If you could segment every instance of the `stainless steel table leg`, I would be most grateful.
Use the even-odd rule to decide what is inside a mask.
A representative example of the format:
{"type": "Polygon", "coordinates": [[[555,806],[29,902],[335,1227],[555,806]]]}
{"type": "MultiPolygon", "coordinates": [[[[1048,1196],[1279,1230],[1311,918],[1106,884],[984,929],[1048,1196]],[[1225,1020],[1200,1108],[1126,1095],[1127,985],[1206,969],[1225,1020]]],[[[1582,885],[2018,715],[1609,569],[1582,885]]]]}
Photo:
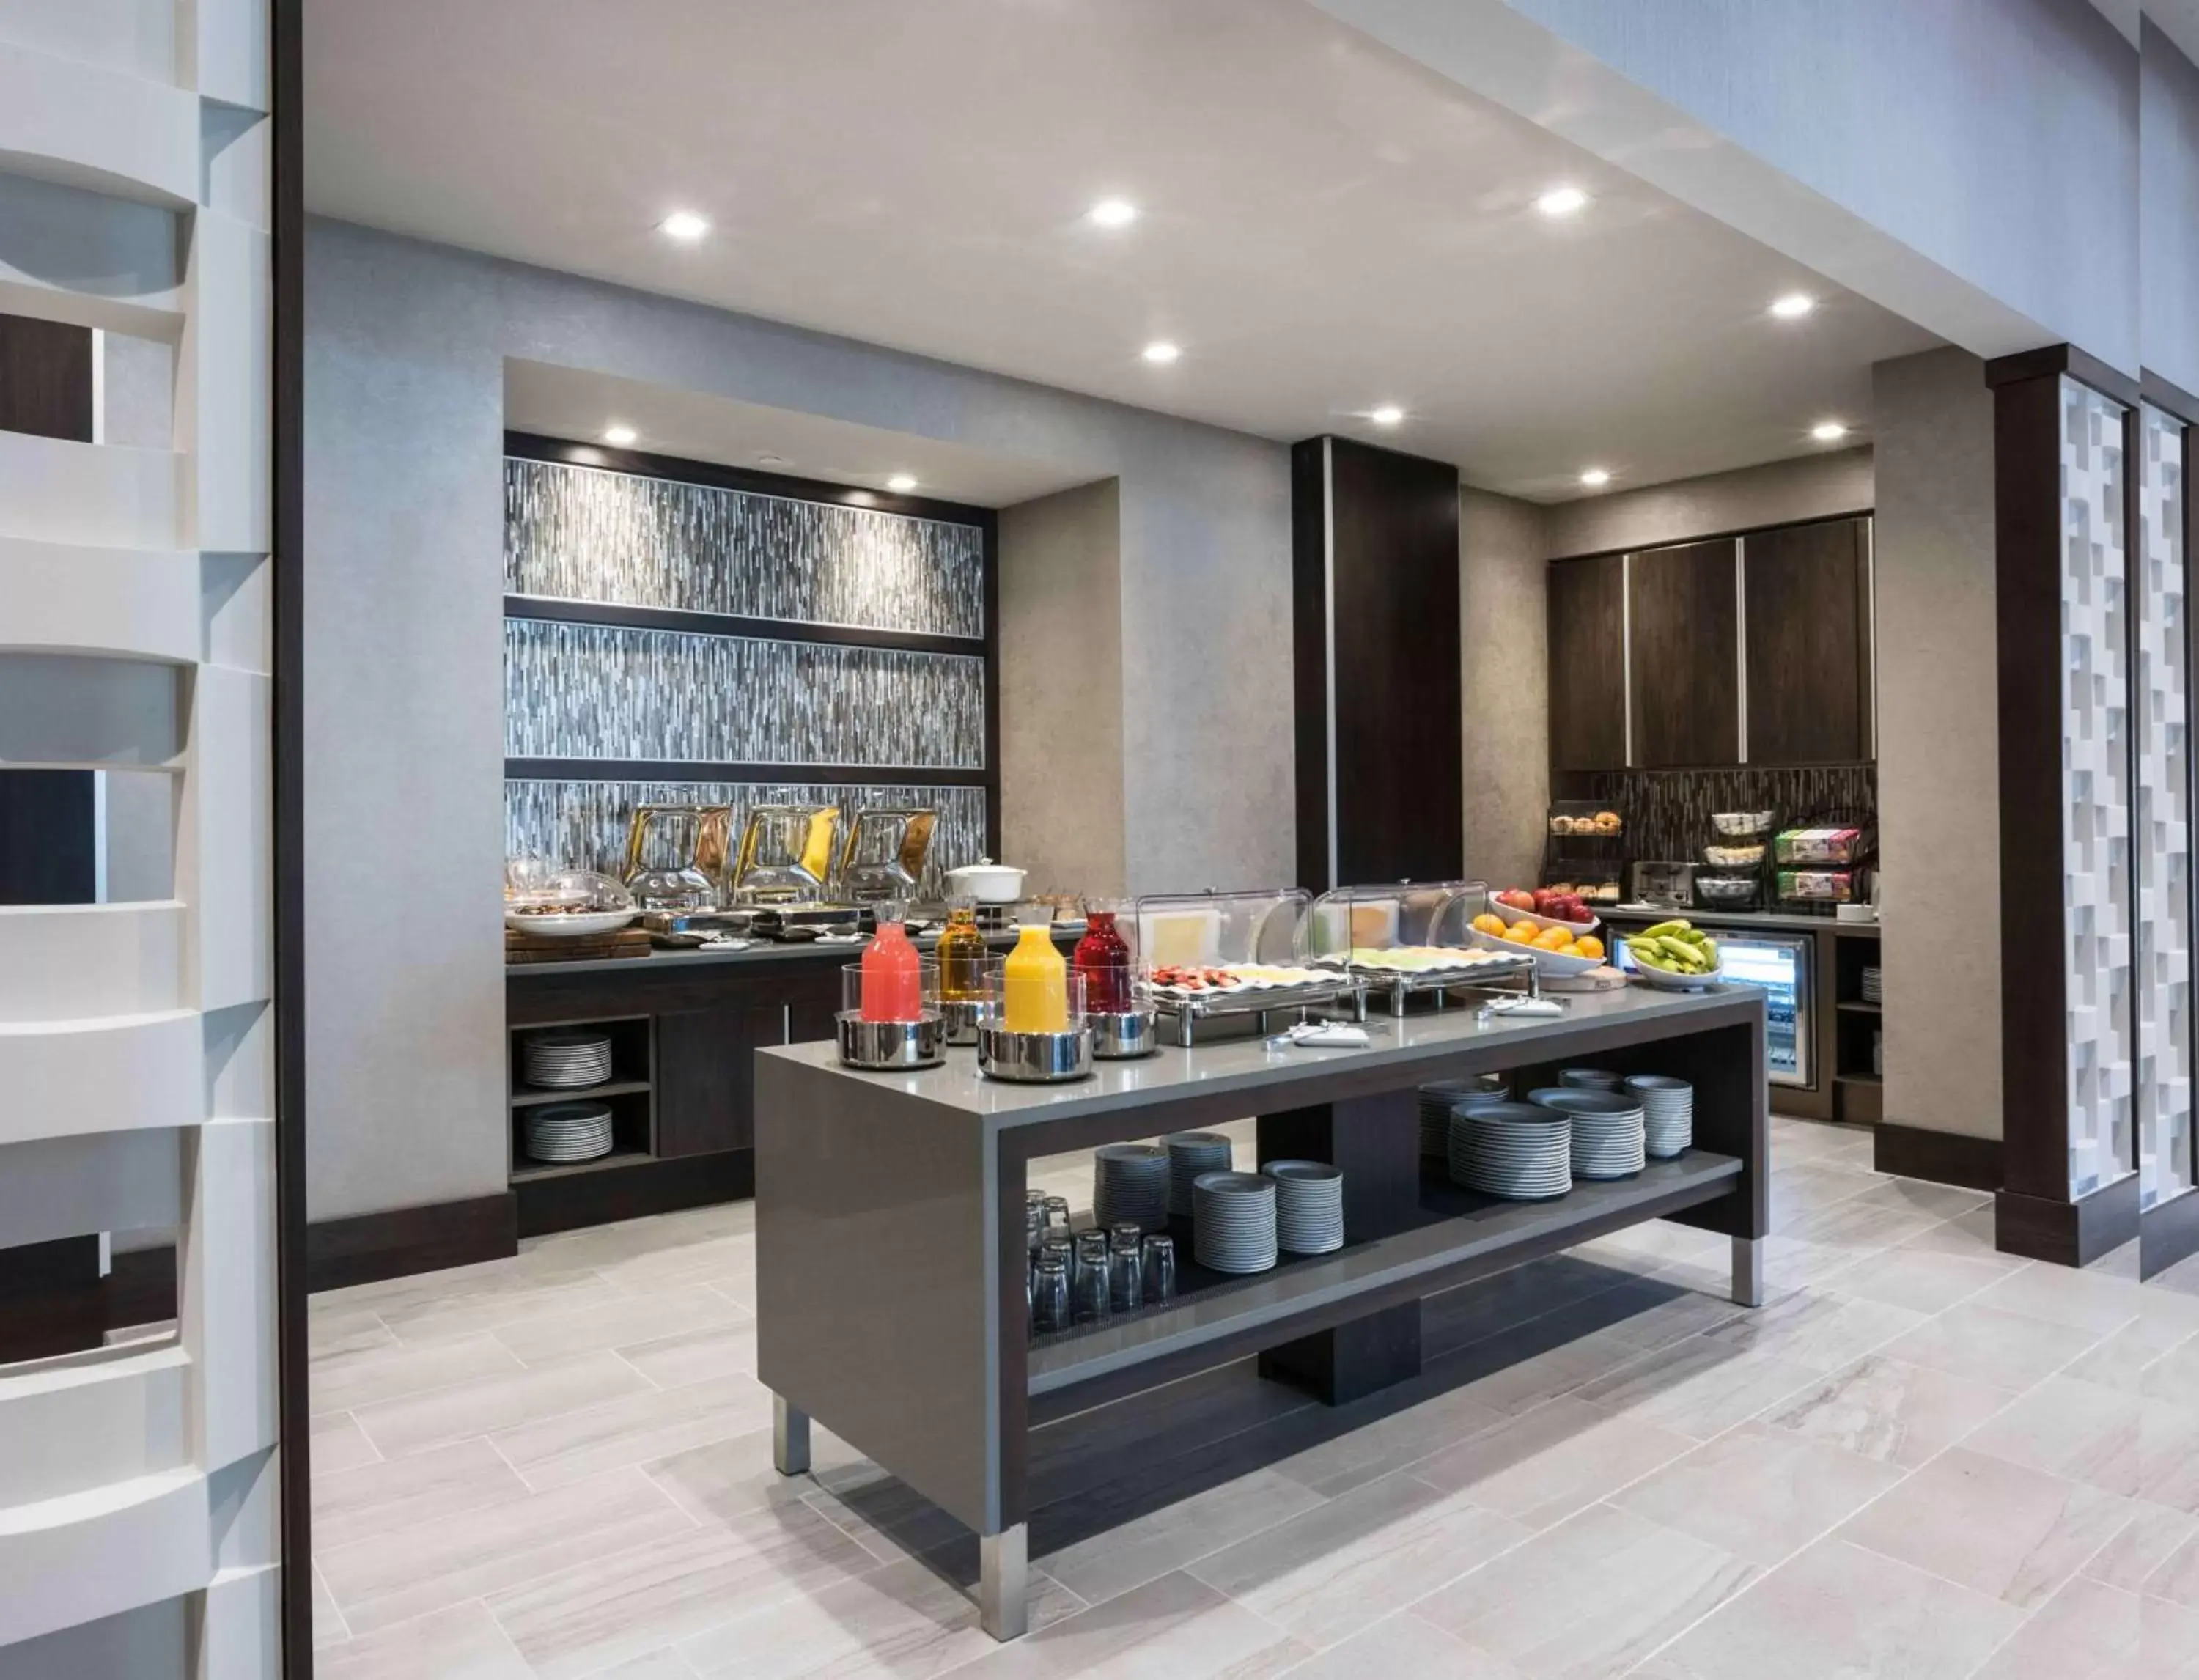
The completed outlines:
{"type": "Polygon", "coordinates": [[[1021,1637],[1027,1630],[1026,1580],[1027,1573],[1027,1525],[1018,1524],[999,1533],[981,1536],[979,1595],[982,1628],[995,1640],[1006,1641],[1021,1637]]]}
{"type": "Polygon", "coordinates": [[[1762,1239],[1732,1238],[1732,1300],[1737,1304],[1753,1308],[1762,1305],[1764,1289],[1763,1249],[1762,1239]]]}
{"type": "Polygon", "coordinates": [[[807,1473],[811,1466],[809,1415],[790,1404],[783,1396],[773,1394],[773,1463],[779,1473],[790,1476],[807,1473]]]}

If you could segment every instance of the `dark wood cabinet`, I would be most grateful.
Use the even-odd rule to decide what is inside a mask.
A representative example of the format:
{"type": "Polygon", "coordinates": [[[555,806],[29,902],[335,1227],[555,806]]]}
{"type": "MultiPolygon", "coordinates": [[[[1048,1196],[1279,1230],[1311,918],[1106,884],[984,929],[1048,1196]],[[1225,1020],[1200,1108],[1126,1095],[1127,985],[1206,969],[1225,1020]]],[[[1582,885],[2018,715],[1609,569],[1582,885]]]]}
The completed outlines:
{"type": "Polygon", "coordinates": [[[1862,761],[1872,757],[1873,686],[1869,572],[1866,521],[1855,518],[1781,528],[1748,535],[1743,540],[1747,760],[1751,764],[1791,765],[1862,761]]]}
{"type": "Polygon", "coordinates": [[[662,1014],[656,1018],[656,1154],[668,1158],[753,1146],[754,1053],[757,1047],[785,1042],[785,1012],[783,1006],[725,1005],[709,1008],[662,1014]]]}
{"type": "Polygon", "coordinates": [[[1629,662],[1633,766],[1652,769],[1733,765],[1740,761],[1740,652],[1736,542],[1728,539],[1635,552],[1628,557],[1629,662]]]}
{"type": "Polygon", "coordinates": [[[1546,570],[1551,767],[1560,772],[1619,769],[1627,765],[1624,558],[1617,554],[1554,563],[1546,570]]]}

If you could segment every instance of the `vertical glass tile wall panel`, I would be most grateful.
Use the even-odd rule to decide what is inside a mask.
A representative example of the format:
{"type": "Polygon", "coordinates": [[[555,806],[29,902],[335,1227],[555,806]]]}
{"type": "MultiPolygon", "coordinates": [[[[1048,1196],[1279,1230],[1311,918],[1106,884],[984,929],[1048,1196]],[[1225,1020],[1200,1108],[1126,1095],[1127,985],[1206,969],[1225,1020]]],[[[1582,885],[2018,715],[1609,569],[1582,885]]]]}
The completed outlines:
{"type": "Polygon", "coordinates": [[[2082,1195],[2122,1175],[2135,1164],[2132,1135],[2132,905],[2128,744],[2129,704],[2124,408],[2066,376],[2062,382],[2062,435],[2063,720],[2062,771],[2070,1184],[2072,1195],[2082,1195]]]}
{"type": "Polygon", "coordinates": [[[508,593],[973,639],[984,635],[983,534],[976,526],[545,462],[509,458],[505,463],[506,516],[505,589],[508,593]]]}
{"type": "Polygon", "coordinates": [[[820,803],[837,805],[844,814],[862,808],[913,807],[933,808],[940,814],[922,884],[926,897],[943,896],[942,872],[977,860],[985,851],[986,799],[983,788],[830,785],[768,785],[667,781],[510,780],[506,783],[507,856],[540,855],[563,867],[587,867],[617,874],[622,867],[627,830],[633,808],[641,803],[725,803],[733,807],[733,833],[738,839],[749,808],[758,803],[820,803]]]}
{"type": "Polygon", "coordinates": [[[514,618],[505,620],[505,753],[511,757],[982,769],[984,757],[984,661],[976,656],[514,618]]]}
{"type": "Polygon", "coordinates": [[[2137,881],[2138,1151],[2142,1207],[2175,1195],[2193,1186],[2191,987],[2193,890],[2190,845],[2190,702],[2184,539],[2185,433],[2181,420],[2149,406],[2140,410],[2138,556],[2136,697],[2138,774],[2134,793],[2137,881]]]}

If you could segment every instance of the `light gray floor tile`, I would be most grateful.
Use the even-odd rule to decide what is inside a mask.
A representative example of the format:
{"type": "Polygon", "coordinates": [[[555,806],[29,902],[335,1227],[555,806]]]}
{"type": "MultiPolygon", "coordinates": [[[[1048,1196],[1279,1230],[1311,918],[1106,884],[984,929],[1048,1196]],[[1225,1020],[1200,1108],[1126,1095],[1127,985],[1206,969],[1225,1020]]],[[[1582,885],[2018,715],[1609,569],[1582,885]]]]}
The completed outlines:
{"type": "Polygon", "coordinates": [[[1840,1537],[2029,1611],[2039,1607],[2119,1532],[2132,1513],[2129,1502],[2095,1489],[1957,1447],[1948,1450],[1842,1526],[1840,1537]]]}
{"type": "Polygon", "coordinates": [[[380,1455],[348,1412],[334,1412],[314,1415],[310,1421],[310,1473],[316,1484],[325,1476],[353,1469],[362,1465],[379,1461],[380,1455]]]}
{"type": "MultiPolygon", "coordinates": [[[[708,1526],[746,1522],[763,1509],[806,1500],[814,1504],[820,1493],[811,1476],[782,1477],[772,1465],[767,1443],[747,1434],[678,1452],[643,1465],[643,1473],[697,1523],[708,1526]]],[[[817,1450],[824,1432],[813,1430],[813,1451],[817,1450]]]]}
{"type": "Polygon", "coordinates": [[[350,1630],[317,1568],[311,1572],[313,1648],[317,1651],[350,1638],[350,1630]]]}
{"type": "Polygon", "coordinates": [[[447,1389],[482,1378],[521,1371],[521,1362],[499,1343],[486,1334],[429,1347],[370,1348],[311,1362],[308,1378],[309,1407],[315,1413],[352,1411],[394,1399],[447,1389]]]}
{"type": "Polygon", "coordinates": [[[627,1293],[640,1294],[665,1286],[688,1284],[738,1286],[753,1294],[755,1264],[755,1240],[752,1234],[720,1237],[675,1249],[639,1254],[599,1268],[599,1275],[614,1287],[627,1293]]]}
{"type": "Polygon", "coordinates": [[[1769,1567],[1826,1533],[1902,1479],[1900,1469],[1788,1431],[1749,1422],[1717,1438],[1613,1496],[1613,1502],[1624,1510],[1693,1537],[1749,1562],[1769,1567]]]}
{"type": "Polygon", "coordinates": [[[1484,1403],[1467,1389],[1451,1391],[1338,1435],[1329,1440],[1275,1462],[1274,1471],[1326,1496],[1339,1494],[1460,1443],[1502,1422],[1506,1415],[1484,1403]]]}
{"type": "Polygon", "coordinates": [[[2199,1336],[2179,1343],[2144,1370],[2139,1383],[2141,1391],[2154,1398],[2185,1405],[2199,1404],[2199,1336]]]}
{"type": "Polygon", "coordinates": [[[1657,1351],[1577,1390],[1576,1398],[1700,1440],[1711,1438],[1822,1380],[1826,1368],[1741,1348],[1710,1338],[1698,1337],[1657,1351]]]}
{"type": "Polygon", "coordinates": [[[1975,1298],[1982,1306],[2105,1335],[2138,1318],[2144,1297],[2139,1284],[2062,1266],[2037,1263],[2012,1275],[1975,1298]]]}
{"type": "Polygon", "coordinates": [[[329,1551],[379,1534],[434,1527],[445,1520],[527,1496],[528,1487],[483,1438],[474,1437],[443,1447],[389,1461],[376,1461],[315,1480],[312,1536],[316,1548],[329,1551]]]}
{"type": "MultiPolygon", "coordinates": [[[[2141,1493],[2148,1499],[2191,1513],[2199,1513],[2199,1410],[2193,1406],[2147,1398],[2141,1418],[2140,1438],[2141,1493]]],[[[2199,1403],[2199,1394],[2190,1398],[2199,1403]]]]}
{"type": "Polygon", "coordinates": [[[2199,1611],[2199,1533],[2189,1536],[2143,1581],[2144,1592],[2199,1611]]]}
{"type": "Polygon", "coordinates": [[[1608,1506],[1594,1506],[1417,1603],[1414,1611],[1470,1644],[1502,1658],[1536,1680],[1600,1680],[1621,1674],[1740,1591],[1758,1572],[1754,1567],[1717,1548],[1608,1506]]]}
{"type": "Polygon", "coordinates": [[[1519,1671],[1503,1659],[1470,1647],[1415,1613],[1408,1612],[1389,1617],[1308,1662],[1289,1671],[1290,1680],[1525,1680],[1519,1671]]]}
{"type": "Polygon", "coordinates": [[[1825,1373],[1845,1366],[1924,1322],[1929,1315],[1904,1307],[1851,1297],[1819,1285],[1742,1315],[1706,1333],[1710,1339],[1735,1348],[1756,1350],[1825,1373]]]}
{"type": "Polygon", "coordinates": [[[695,1671],[674,1648],[667,1648],[600,1671],[588,1680],[698,1680],[695,1671]]]}
{"type": "Polygon", "coordinates": [[[2112,1674],[2138,1660],[2142,1647],[2142,1601],[2137,1594],[2080,1578],[2064,1585],[1978,1670],[1974,1680],[2078,1680],[2081,1677],[2112,1674]]]}
{"type": "Polygon", "coordinates": [[[527,1240],[521,1245],[522,1257],[546,1269],[613,1271],[629,1263],[648,1263],[663,1268],[659,1275],[669,1275],[678,1263],[675,1257],[730,1239],[744,1237],[753,1242],[755,1209],[752,1201],[721,1204],[527,1240]]]}
{"type": "Polygon", "coordinates": [[[1875,1355],[1825,1379],[1763,1415],[1765,1423],[1889,1464],[1913,1469],[1965,1436],[2013,1400],[2012,1392],[1927,1367],[1875,1355]]]}
{"type": "Polygon", "coordinates": [[[1258,1680],[1282,1673],[1312,1654],[1265,1620],[1187,1574],[1169,1575],[1012,1643],[1000,1645],[954,1672],[958,1680],[1258,1680]]]}
{"type": "Polygon", "coordinates": [[[316,1654],[316,1680],[535,1680],[528,1665],[483,1606],[474,1601],[330,1648],[316,1654]]]}
{"type": "Polygon", "coordinates": [[[2144,1479],[2140,1444],[2146,1403],[2142,1397],[2057,1375],[2044,1381],[1978,1429],[1963,1441],[1967,1448],[2126,1496],[2140,1495],[2144,1479]]]}
{"type": "Polygon", "coordinates": [[[1945,1371],[2008,1390],[2026,1390],[2075,1359],[2100,1339],[2098,1333],[2007,1312],[1984,1305],[1980,1298],[1958,1304],[1881,1350],[1893,1358],[1945,1371]]]}
{"type": "Polygon", "coordinates": [[[371,1308],[364,1305],[307,1312],[308,1358],[318,1361],[397,1345],[397,1338],[371,1308]]]}
{"type": "Polygon", "coordinates": [[[1911,1249],[1898,1249],[1875,1253],[1826,1277],[1824,1286],[1835,1292],[1858,1299],[1879,1301],[1927,1314],[1934,1314],[1977,1293],[2008,1275],[2009,1268],[1971,1255],[1937,1253],[1911,1249]]]}
{"type": "Polygon", "coordinates": [[[542,1680],[567,1680],[692,1637],[798,1593],[810,1592],[876,1567],[873,1560],[819,1514],[797,1500],[767,1508],[747,1522],[690,1528],[604,1557],[580,1557],[489,1595],[488,1607],[542,1680]]]}
{"type": "Polygon", "coordinates": [[[496,1431],[491,1438],[497,1449],[534,1488],[557,1486],[627,1466],[638,1466],[685,1450],[768,1429],[771,1417],[771,1396],[751,1377],[736,1375],[670,1390],[655,1390],[636,1372],[634,1388],[587,1409],[566,1409],[496,1431]]]}
{"type": "Polygon", "coordinates": [[[402,1343],[415,1346],[520,1327],[542,1319],[559,1317],[592,1305],[631,1303],[631,1299],[592,1272],[576,1276],[563,1276],[534,1286],[452,1298],[435,1298],[405,1306],[381,1308],[382,1316],[402,1343]]]}
{"type": "Polygon", "coordinates": [[[1863,1196],[1814,1210],[1790,1222],[1779,1234],[1811,1245],[1860,1252],[1875,1251],[1920,1234],[1945,1221],[1941,1216],[1906,1206],[1890,1206],[1874,1201],[1870,1192],[1863,1196]]]}
{"type": "Polygon", "coordinates": [[[1929,1215],[1937,1222],[1983,1209],[1990,1210],[1993,1202],[1992,1193],[1966,1187],[1896,1176],[1891,1177],[1858,1199],[1865,1205],[1902,1209],[1929,1215]]]}
{"type": "Polygon", "coordinates": [[[2140,1500],[2133,1503],[2132,1514],[2121,1531],[2085,1565],[2082,1572],[2088,1578],[2138,1591],[2185,1542],[2199,1532],[2199,1518],[2183,1511],[2140,1500]]]}
{"type": "MultiPolygon", "coordinates": [[[[2138,1319],[2114,1332],[2068,1368],[2067,1374],[2091,1383],[2133,1393],[2144,1393],[2146,1372],[2194,1337],[2189,1327],[2144,1310],[2138,1319]]],[[[2163,1298],[2149,1291],[2144,1298],[2149,1302],[2163,1298]]]]}
{"type": "Polygon", "coordinates": [[[526,1363],[535,1364],[580,1353],[639,1344],[678,1334],[715,1328],[749,1321],[749,1315],[718,1292],[701,1285],[666,1286],[644,1297],[612,1296],[572,1311],[535,1316],[499,1327],[492,1333],[526,1363]]]}
{"type": "Polygon", "coordinates": [[[756,1357],[756,1331],[753,1315],[730,1301],[725,1304],[733,1316],[712,1327],[684,1331],[653,1339],[615,1345],[619,1355],[662,1387],[674,1388],[710,1379],[754,1374],[756,1357]]]}
{"type": "Polygon", "coordinates": [[[384,1626],[528,1581],[541,1573],[696,1529],[695,1521],[639,1472],[627,1472],[569,1488],[498,1503],[415,1528],[384,1533],[320,1553],[320,1565],[331,1590],[355,1633],[384,1626]]]}
{"type": "Polygon", "coordinates": [[[1963,1680],[2021,1623],[2021,1613],[2007,1604],[1833,1537],[1817,1542],[1709,1616],[1636,1671],[1648,1680],[1963,1680]]]}
{"type": "MultiPolygon", "coordinates": [[[[928,1680],[988,1654],[995,1643],[981,1628],[972,1595],[913,1559],[862,1576],[782,1599],[756,1613],[697,1635],[680,1648],[691,1667],[706,1680],[850,1680],[859,1676],[889,1680],[928,1680]]],[[[1087,1607],[1041,1571],[1032,1572],[1028,1605],[1030,1631],[1035,1633],[1087,1607]]]]}
{"type": "Polygon", "coordinates": [[[362,1429],[385,1456],[395,1457],[539,1420],[552,1419],[639,1392],[656,1392],[644,1376],[609,1351],[579,1356],[536,1368],[515,1367],[510,1372],[357,1409],[354,1414],[362,1429]]]}
{"type": "Polygon", "coordinates": [[[1194,1564],[1188,1572],[1314,1649],[1325,1649],[1529,1537],[1527,1529],[1456,1494],[1447,1494],[1401,1473],[1362,1486],[1194,1564]]]}
{"type": "Polygon", "coordinates": [[[1046,1570],[1087,1602],[1098,1603],[1150,1580],[1175,1571],[1323,1504],[1322,1497],[1302,1484],[1279,1473],[1280,1467],[1240,1477],[1051,1553],[1040,1560],[1046,1570]]]}
{"type": "Polygon", "coordinates": [[[1694,1444],[1685,1436],[1564,1397],[1420,1462],[1411,1473],[1418,1479],[1443,1490],[1461,1493],[1475,1503],[1533,1529],[1547,1527],[1688,1451],[1694,1444]]]}
{"type": "Polygon", "coordinates": [[[2011,1272],[2031,1263],[2017,1257],[2001,1254],[1997,1249],[1995,1211],[1989,1206],[1943,1222],[1898,1243],[1897,1247],[1961,1255],[1992,1262],[2011,1272]]]}

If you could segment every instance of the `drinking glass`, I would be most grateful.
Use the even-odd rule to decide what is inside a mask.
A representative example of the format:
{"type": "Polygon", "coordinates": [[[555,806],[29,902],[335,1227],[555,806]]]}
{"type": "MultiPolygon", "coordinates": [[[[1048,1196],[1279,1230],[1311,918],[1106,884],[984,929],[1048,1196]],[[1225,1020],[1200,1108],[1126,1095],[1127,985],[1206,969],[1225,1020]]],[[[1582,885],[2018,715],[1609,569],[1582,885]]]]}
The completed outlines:
{"type": "Polygon", "coordinates": [[[1161,1304],[1174,1299],[1176,1288],[1176,1258],[1172,1237],[1164,1234],[1145,1236],[1142,1245],[1142,1293],[1145,1304],[1161,1304]]]}
{"type": "Polygon", "coordinates": [[[1041,1257],[1034,1270],[1032,1323],[1035,1334],[1054,1333],[1068,1328],[1071,1321],[1071,1301],[1067,1267],[1060,1257],[1048,1254],[1041,1257]]]}
{"type": "Polygon", "coordinates": [[[1073,1286],[1088,1271],[1095,1271],[1104,1279],[1107,1274],[1108,1240],[1105,1233],[1097,1229],[1077,1233],[1074,1240],[1073,1286]]]}
{"type": "Polygon", "coordinates": [[[1109,1258],[1110,1304],[1112,1313],[1134,1312],[1143,1305],[1143,1280],[1141,1252],[1134,1238],[1128,1246],[1117,1245],[1111,1249],[1109,1258]]]}
{"type": "Polygon", "coordinates": [[[1073,1275],[1075,1263],[1072,1245],[1065,1239],[1056,1239],[1049,1237],[1041,1243],[1038,1251],[1037,1263],[1041,1263],[1049,1259],[1057,1260],[1063,1268],[1065,1278],[1073,1275]]]}
{"type": "Polygon", "coordinates": [[[1065,1197],[1048,1196],[1043,1200],[1048,1238],[1067,1240],[1070,1234],[1070,1222],[1069,1204],[1065,1197]]]}
{"type": "Polygon", "coordinates": [[[1110,1316],[1111,1294],[1108,1264],[1103,1246],[1096,1261],[1080,1251],[1078,1269],[1072,1286],[1074,1321],[1081,1324],[1103,1321],[1110,1316]]]}
{"type": "Polygon", "coordinates": [[[1046,1239],[1047,1230],[1045,1210],[1042,1205],[1031,1205],[1026,1206],[1026,1251],[1035,1255],[1046,1239]]]}

